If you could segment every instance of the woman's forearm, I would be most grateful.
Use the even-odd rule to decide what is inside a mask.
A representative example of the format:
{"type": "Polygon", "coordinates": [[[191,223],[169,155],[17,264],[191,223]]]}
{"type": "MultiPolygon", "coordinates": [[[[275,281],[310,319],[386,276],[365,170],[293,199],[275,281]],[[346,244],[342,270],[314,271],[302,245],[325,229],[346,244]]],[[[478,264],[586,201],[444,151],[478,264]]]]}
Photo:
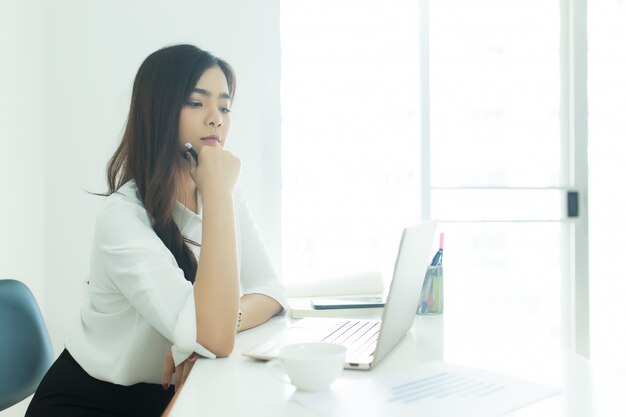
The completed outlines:
{"type": "Polygon", "coordinates": [[[277,301],[270,297],[262,294],[255,294],[242,295],[240,302],[240,307],[242,314],[242,320],[240,330],[244,330],[255,327],[265,322],[275,315],[282,311],[282,306],[277,301]]]}
{"type": "Polygon", "coordinates": [[[202,245],[194,287],[198,342],[219,357],[227,356],[232,352],[239,308],[239,290],[237,254],[232,192],[215,192],[203,197],[202,245]]]}

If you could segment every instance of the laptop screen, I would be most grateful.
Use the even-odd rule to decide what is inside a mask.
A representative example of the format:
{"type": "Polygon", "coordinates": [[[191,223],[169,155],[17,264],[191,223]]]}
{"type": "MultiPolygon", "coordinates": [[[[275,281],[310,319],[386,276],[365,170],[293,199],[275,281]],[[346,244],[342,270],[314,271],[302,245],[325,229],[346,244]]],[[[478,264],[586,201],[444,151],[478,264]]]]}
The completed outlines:
{"type": "Polygon", "coordinates": [[[404,230],[396,260],[393,277],[382,319],[381,332],[378,339],[378,344],[374,358],[374,365],[389,352],[412,326],[417,310],[423,282],[432,251],[437,222],[432,220],[409,227],[404,230]]]}

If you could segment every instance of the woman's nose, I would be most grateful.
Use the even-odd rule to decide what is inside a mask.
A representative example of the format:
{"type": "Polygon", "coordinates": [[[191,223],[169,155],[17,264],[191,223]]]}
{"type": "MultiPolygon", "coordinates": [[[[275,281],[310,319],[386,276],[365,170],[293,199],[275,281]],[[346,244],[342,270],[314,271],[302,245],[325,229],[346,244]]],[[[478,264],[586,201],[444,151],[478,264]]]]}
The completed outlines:
{"type": "Polygon", "coordinates": [[[219,126],[222,124],[222,120],[221,115],[218,109],[216,108],[211,108],[207,114],[205,120],[205,124],[208,126],[219,126]]]}

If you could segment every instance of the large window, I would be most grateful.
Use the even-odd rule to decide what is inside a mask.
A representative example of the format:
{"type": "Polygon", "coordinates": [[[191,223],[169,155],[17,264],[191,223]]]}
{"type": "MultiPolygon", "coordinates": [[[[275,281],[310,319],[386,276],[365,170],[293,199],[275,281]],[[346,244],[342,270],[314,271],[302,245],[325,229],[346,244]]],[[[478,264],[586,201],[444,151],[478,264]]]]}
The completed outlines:
{"type": "Polygon", "coordinates": [[[282,58],[282,103],[283,115],[282,149],[283,195],[282,208],[283,274],[287,281],[313,279],[386,269],[393,260],[402,227],[420,220],[419,64],[416,44],[418,37],[417,6],[415,1],[301,0],[281,2],[282,58]]]}
{"type": "MultiPolygon", "coordinates": [[[[575,297],[574,274],[586,283],[586,252],[578,254],[580,231],[586,229],[586,181],[581,183],[576,164],[576,138],[571,129],[578,114],[570,110],[572,85],[586,85],[573,75],[571,55],[577,28],[571,19],[571,5],[585,2],[549,0],[460,0],[414,1],[382,0],[378,1],[284,1],[281,5],[283,142],[283,270],[287,281],[353,273],[366,267],[388,273],[401,227],[426,217],[439,218],[447,239],[444,260],[446,309],[483,325],[471,326],[446,321],[446,333],[466,343],[466,351],[472,349],[472,341],[495,332],[507,334],[530,353],[540,354],[546,343],[579,348],[578,334],[586,338],[586,324],[579,325],[578,306],[584,317],[587,306],[575,297]],[[581,218],[567,218],[565,193],[581,185],[581,218]]],[[[451,359],[464,352],[446,352],[451,359]]]]}
{"type": "Polygon", "coordinates": [[[562,322],[561,295],[568,254],[561,246],[567,227],[563,222],[563,194],[568,178],[562,174],[562,138],[560,132],[560,18],[558,1],[479,0],[469,2],[461,0],[439,0],[430,2],[429,18],[431,193],[432,216],[448,221],[444,226],[447,232],[446,307],[472,320],[482,321],[484,326],[464,326],[459,323],[448,334],[465,341],[469,350],[473,340],[489,338],[492,331],[506,335],[532,352],[538,349],[536,340],[551,341],[556,347],[560,343],[562,322]],[[476,334],[477,328],[485,333],[476,334]]]}
{"type": "Polygon", "coordinates": [[[612,368],[626,369],[626,304],[624,300],[626,293],[626,264],[620,261],[626,252],[626,222],[623,215],[626,210],[626,195],[623,190],[626,173],[626,80],[624,76],[626,70],[626,3],[622,1],[605,0],[597,1],[589,1],[589,130],[590,252],[591,344],[592,358],[610,364],[612,368]]]}

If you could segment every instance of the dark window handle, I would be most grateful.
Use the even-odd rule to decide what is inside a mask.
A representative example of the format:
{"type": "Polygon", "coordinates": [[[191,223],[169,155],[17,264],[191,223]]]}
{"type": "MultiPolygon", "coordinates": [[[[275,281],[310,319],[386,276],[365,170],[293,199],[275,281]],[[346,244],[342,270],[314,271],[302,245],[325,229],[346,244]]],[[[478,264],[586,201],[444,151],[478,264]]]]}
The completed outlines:
{"type": "Polygon", "coordinates": [[[577,218],[579,215],[579,193],[576,191],[567,191],[567,218],[577,218]]]}

